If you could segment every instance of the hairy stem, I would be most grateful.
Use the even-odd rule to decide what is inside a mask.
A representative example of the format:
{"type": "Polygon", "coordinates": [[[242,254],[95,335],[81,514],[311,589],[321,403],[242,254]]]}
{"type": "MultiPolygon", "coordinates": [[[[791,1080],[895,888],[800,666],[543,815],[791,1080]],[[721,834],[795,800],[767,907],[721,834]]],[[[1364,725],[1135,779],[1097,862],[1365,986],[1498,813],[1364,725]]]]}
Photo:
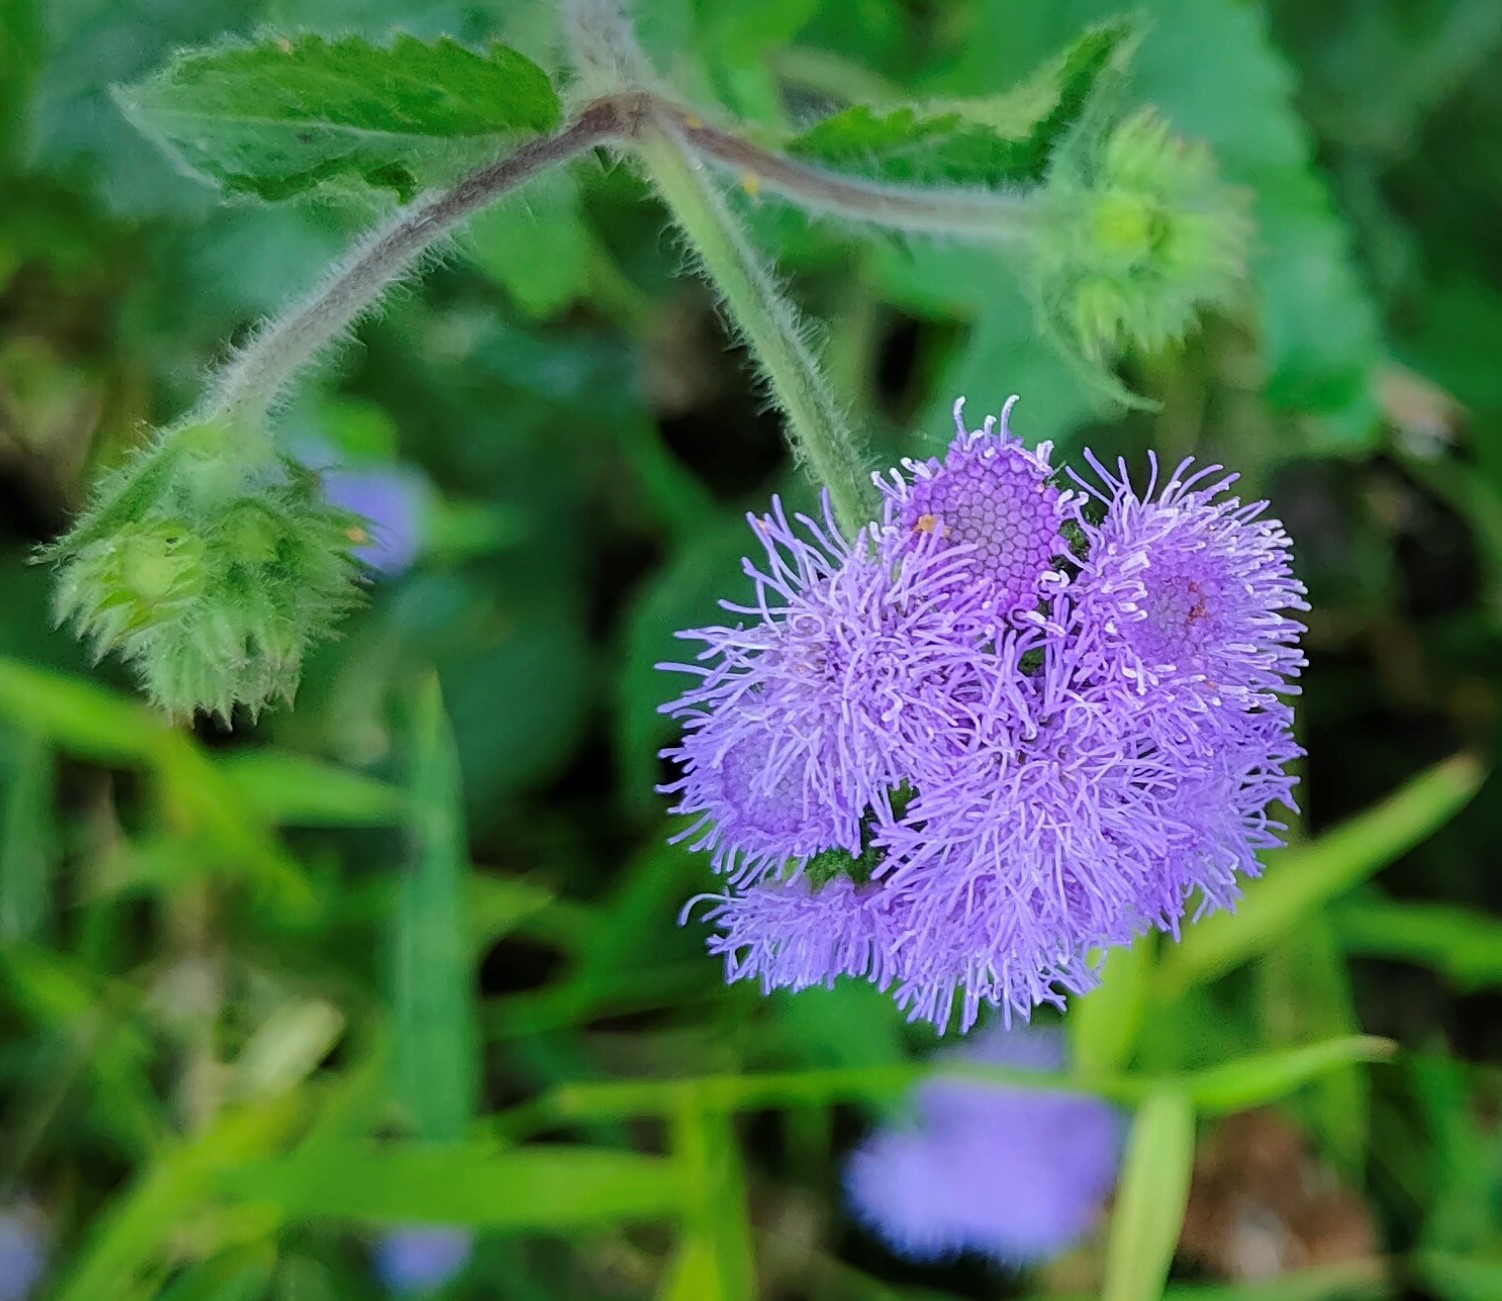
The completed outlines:
{"type": "Polygon", "coordinates": [[[751,193],[765,189],[788,199],[804,209],[855,222],[921,234],[944,235],[976,241],[1008,241],[1030,238],[1037,228],[1036,190],[1003,191],[974,188],[931,188],[853,179],[810,165],[756,145],[745,138],[707,124],[693,112],[676,105],[658,103],[658,112],[670,118],[677,133],[698,156],[733,175],[751,193]]]}
{"type": "Polygon", "coordinates": [[[629,133],[642,112],[640,95],[618,95],[592,101],[561,131],[529,141],[507,157],[473,171],[449,189],[400,210],[388,226],[370,238],[314,292],[268,324],[215,376],[199,414],[204,417],[260,412],[272,403],[299,371],[370,309],[390,285],[407,273],[429,249],[467,219],[546,168],[616,136],[629,133]]]}
{"type": "Polygon", "coordinates": [[[795,309],[783,295],[771,272],[754,251],[720,193],[678,129],[678,118],[660,110],[635,140],[636,151],[721,298],[726,311],[765,374],[774,399],[787,418],[789,440],[796,455],[828,489],[835,513],[845,531],[852,533],[872,517],[871,489],[859,447],[806,340],[795,309]]]}

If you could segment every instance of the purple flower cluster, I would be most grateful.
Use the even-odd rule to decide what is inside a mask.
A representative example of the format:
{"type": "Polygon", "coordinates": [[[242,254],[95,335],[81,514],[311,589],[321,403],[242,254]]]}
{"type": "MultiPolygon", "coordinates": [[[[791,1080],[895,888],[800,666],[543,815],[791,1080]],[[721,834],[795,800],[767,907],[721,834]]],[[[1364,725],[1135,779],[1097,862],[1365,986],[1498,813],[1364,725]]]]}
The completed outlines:
{"type": "Polygon", "coordinates": [[[712,951],[725,957],[728,977],[796,990],[851,974],[890,989],[912,1018],[969,1029],[984,1004],[1023,1014],[1096,983],[1087,955],[1155,926],[1175,934],[1188,907],[1226,907],[1281,830],[1269,807],[1293,807],[1291,708],[1302,627],[1286,613],[1307,608],[1282,526],[1227,493],[1236,476],[1186,461],[1164,478],[1155,463],[1145,492],[1087,454],[1091,475],[1060,483],[1046,444],[1028,451],[1000,419],[967,431],[956,406],[957,436],[945,456],[881,477],[883,517],[847,541],[831,519],[788,518],[780,504],[752,521],[765,561],[744,563],[755,589],[749,605],[725,605],[737,622],[682,634],[705,644],[694,665],[666,665],[698,680],[666,709],[684,723],[682,742],[665,752],[681,775],[667,786],[694,848],[708,851],[727,886],[707,899],[712,951]]]}
{"type": "MultiPolygon", "coordinates": [[[[854,1216],[902,1256],[922,1263],[970,1251],[1009,1267],[1045,1261],[1072,1245],[1095,1224],[1116,1181],[1124,1139],[1125,1119],[1115,1107],[1091,1097],[939,1077],[924,1082],[915,1092],[907,1124],[880,1128],[852,1153],[843,1179],[854,1216]]],[[[1020,1027],[1007,1031],[997,1025],[941,1059],[1039,1072],[1058,1072],[1066,1065],[1063,1038],[1056,1028],[1020,1027]]]]}

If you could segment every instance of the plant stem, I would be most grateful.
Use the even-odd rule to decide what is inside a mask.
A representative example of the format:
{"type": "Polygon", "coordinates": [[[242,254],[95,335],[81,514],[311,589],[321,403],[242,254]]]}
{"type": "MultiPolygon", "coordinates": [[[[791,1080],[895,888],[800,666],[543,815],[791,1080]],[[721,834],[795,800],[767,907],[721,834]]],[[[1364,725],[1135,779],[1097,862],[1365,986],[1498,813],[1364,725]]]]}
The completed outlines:
{"type": "Polygon", "coordinates": [[[592,101],[561,131],[529,141],[506,157],[473,171],[449,189],[402,209],[386,228],[373,235],[344,264],[336,268],[313,293],[261,329],[215,377],[199,413],[202,418],[244,413],[259,414],[273,402],[300,370],[371,308],[391,284],[405,275],[433,245],[474,214],[546,168],[617,135],[629,133],[644,101],[640,95],[617,95],[592,101]]]}
{"type": "Polygon", "coordinates": [[[674,131],[698,156],[732,173],[751,194],[763,189],[779,194],[804,209],[855,222],[921,234],[944,235],[975,241],[1010,241],[1031,238],[1038,224],[1034,190],[1003,191],[978,188],[931,188],[855,179],[816,167],[759,146],[741,136],[716,128],[683,107],[658,101],[658,112],[671,120],[674,131]]]}
{"type": "Polygon", "coordinates": [[[651,180],[655,183],[721,299],[728,314],[766,376],[775,401],[787,418],[789,440],[796,455],[828,489],[835,515],[847,533],[853,533],[873,517],[870,487],[862,455],[808,344],[795,309],[783,295],[772,274],[752,248],[732,213],[678,129],[678,119],[670,112],[658,111],[637,137],[634,146],[651,180]]]}

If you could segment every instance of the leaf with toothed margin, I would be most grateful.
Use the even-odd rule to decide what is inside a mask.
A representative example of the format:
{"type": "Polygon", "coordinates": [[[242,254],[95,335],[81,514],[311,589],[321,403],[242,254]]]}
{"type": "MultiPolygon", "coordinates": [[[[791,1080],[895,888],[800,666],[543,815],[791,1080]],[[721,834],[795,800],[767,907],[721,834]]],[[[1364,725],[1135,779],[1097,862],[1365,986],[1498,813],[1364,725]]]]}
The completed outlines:
{"type": "Polygon", "coordinates": [[[1136,24],[1120,19],[1094,27],[1013,90],[999,95],[883,109],[857,104],[820,122],[788,143],[787,151],[799,158],[873,181],[909,184],[959,184],[992,187],[1040,182],[1054,148],[1079,120],[1101,78],[1130,44],[1136,24]]]}
{"type": "Polygon", "coordinates": [[[500,43],[476,52],[448,38],[427,42],[400,34],[384,47],[356,38],[300,35],[229,43],[186,52],[144,81],[115,89],[116,99],[128,117],[188,170],[227,191],[274,201],[295,197],[329,181],[355,180],[409,198],[423,185],[494,156],[509,138],[548,131],[560,121],[560,102],[546,74],[523,55],[500,43]]]}

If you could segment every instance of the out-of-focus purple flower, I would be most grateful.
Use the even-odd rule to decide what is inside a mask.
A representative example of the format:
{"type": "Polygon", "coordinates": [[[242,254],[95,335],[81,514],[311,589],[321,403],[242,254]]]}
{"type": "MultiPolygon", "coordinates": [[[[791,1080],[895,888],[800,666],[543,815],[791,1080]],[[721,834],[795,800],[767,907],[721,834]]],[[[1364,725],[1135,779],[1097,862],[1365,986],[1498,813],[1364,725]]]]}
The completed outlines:
{"type": "Polygon", "coordinates": [[[751,607],[727,607],[750,621],[688,634],[708,645],[691,671],[703,680],[667,709],[686,721],[683,742],[664,753],[680,765],[675,812],[695,818],[687,832],[729,882],[705,910],[729,977],[794,990],[855,975],[890,990],[912,1018],[969,1029],[985,1004],[1021,1015],[1097,983],[1086,954],[1157,927],[1177,936],[1186,908],[1227,907],[1282,830],[1273,806],[1293,808],[1288,764],[1299,755],[1286,700],[1302,660],[1290,611],[1305,608],[1282,527],[1224,494],[1231,478],[1184,466],[1141,496],[1091,458],[1101,482],[1074,496],[1053,489],[1046,454],[1030,454],[990,421],[981,432],[960,428],[949,454],[885,485],[884,519],[846,544],[830,522],[795,533],[780,510],[756,522],[769,558],[751,607]],[[1069,512],[1082,554],[1064,553],[1059,517],[1069,512]]]}
{"type": "Polygon", "coordinates": [[[47,1270],[48,1255],[45,1228],[39,1213],[25,1203],[0,1210],[0,1301],[26,1301],[47,1270]]]}
{"type": "Polygon", "coordinates": [[[382,576],[393,577],[408,569],[417,556],[421,542],[423,485],[416,473],[397,467],[373,468],[330,468],[320,472],[325,494],[331,503],[368,521],[364,532],[368,535],[355,550],[356,556],[382,576]]]}
{"type": "Polygon", "coordinates": [[[387,1290],[398,1295],[434,1291],[446,1284],[461,1272],[468,1262],[472,1249],[472,1236],[467,1229],[444,1226],[411,1226],[392,1230],[378,1242],[374,1254],[374,1266],[378,1279],[387,1290]]]}
{"type": "Polygon", "coordinates": [[[884,523],[902,539],[933,533],[947,546],[969,546],[966,568],[986,584],[998,615],[1034,609],[1043,593],[1065,581],[1054,560],[1067,552],[1060,530],[1068,497],[1051,484],[1050,443],[1031,451],[1007,429],[1013,397],[999,417],[987,417],[981,430],[968,430],[963,420],[963,399],[955,404],[957,434],[943,460],[903,461],[906,476],[897,471],[875,480],[884,497],[884,523]]]}
{"type": "Polygon", "coordinates": [[[696,819],[682,835],[697,837],[692,847],[712,851],[714,867],[739,883],[836,847],[858,857],[871,821],[890,821],[892,793],[966,743],[985,688],[978,672],[978,648],[988,632],[984,589],[967,573],[965,548],[944,549],[929,537],[894,564],[876,530],[862,531],[853,546],[840,536],[825,497],[823,524],[799,515],[797,530],[774,499],[772,515],[749,520],[765,550],[765,568],[743,562],[756,587],[752,606],[721,604],[750,621],[679,634],[706,643],[693,665],[667,664],[659,667],[696,675],[700,681],[664,709],[684,721],[685,739],[665,754],[681,766],[683,776],[663,789],[678,798],[673,811],[696,819]]]}
{"type": "MultiPolygon", "coordinates": [[[[853,1153],[844,1172],[847,1196],[855,1216],[899,1254],[918,1261],[940,1260],[968,1251],[1012,1267],[1045,1260],[1070,1247],[1093,1227],[1116,1181],[1124,1134],[1124,1117],[1113,1107],[1094,1098],[1046,1091],[1032,1091],[943,1077],[927,1080],[915,1091],[910,1125],[881,1128],[853,1153]]],[[[1065,1066],[1064,1043],[1056,1028],[994,1028],[937,1061],[961,1061],[1042,1072],[1056,1072],[1065,1066]]]]}

